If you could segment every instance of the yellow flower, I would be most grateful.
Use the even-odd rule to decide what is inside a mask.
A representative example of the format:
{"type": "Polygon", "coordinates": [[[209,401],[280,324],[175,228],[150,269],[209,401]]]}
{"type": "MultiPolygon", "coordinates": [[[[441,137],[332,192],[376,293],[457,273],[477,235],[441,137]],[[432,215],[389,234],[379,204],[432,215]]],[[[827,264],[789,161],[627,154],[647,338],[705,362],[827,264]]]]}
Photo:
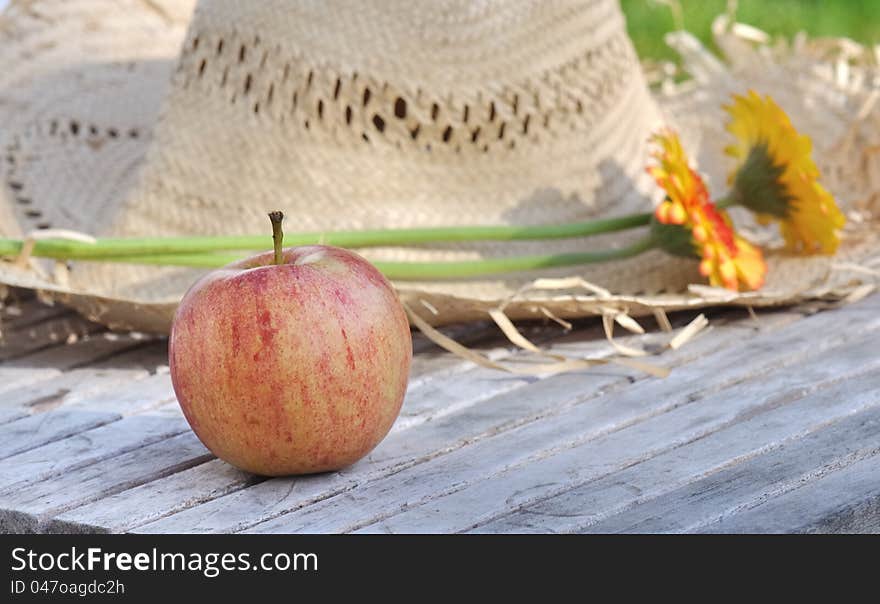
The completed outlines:
{"type": "Polygon", "coordinates": [[[839,244],[839,230],[845,225],[845,217],[837,206],[833,197],[818,181],[820,174],[811,157],[812,144],[809,137],[798,133],[783,110],[768,96],[763,97],[750,90],[746,96],[734,95],[732,104],[724,107],[731,117],[726,129],[736,138],[736,143],[725,148],[725,152],[738,160],[737,169],[729,176],[733,187],[730,200],[756,211],[759,221],[765,224],[773,220],[779,221],[781,233],[789,250],[807,254],[817,253],[834,254],[839,244]]]}
{"type": "Polygon", "coordinates": [[[667,197],[655,210],[656,225],[654,233],[661,247],[674,254],[686,253],[700,257],[700,273],[709,279],[710,284],[734,290],[755,290],[763,285],[766,269],[761,250],[736,234],[728,215],[714,205],[702,179],[689,165],[688,159],[676,134],[669,130],[651,137],[659,149],[653,154],[658,164],[649,167],[648,171],[666,192],[667,197]],[[689,246],[681,246],[680,226],[690,230],[689,246]],[[669,225],[678,225],[678,229],[670,229],[669,225]]]}

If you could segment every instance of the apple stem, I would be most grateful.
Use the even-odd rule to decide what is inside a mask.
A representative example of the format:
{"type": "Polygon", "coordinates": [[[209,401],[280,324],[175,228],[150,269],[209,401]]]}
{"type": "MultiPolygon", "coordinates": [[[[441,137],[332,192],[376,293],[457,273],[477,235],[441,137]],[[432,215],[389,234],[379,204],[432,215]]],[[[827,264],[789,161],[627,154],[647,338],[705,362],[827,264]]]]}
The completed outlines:
{"type": "Polygon", "coordinates": [[[274,249],[274,264],[279,265],[283,263],[282,249],[283,237],[282,223],[284,216],[283,212],[279,211],[272,211],[268,215],[272,224],[274,249]]]}

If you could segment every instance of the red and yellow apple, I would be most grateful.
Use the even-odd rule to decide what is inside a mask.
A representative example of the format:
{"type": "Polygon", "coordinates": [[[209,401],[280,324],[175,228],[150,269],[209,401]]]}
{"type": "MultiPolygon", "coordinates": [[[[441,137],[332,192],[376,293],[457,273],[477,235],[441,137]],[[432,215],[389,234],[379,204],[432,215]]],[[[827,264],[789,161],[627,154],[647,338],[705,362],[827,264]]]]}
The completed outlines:
{"type": "Polygon", "coordinates": [[[169,344],[169,363],[173,386],[186,419],[200,440],[217,456],[242,469],[262,475],[281,475],[320,472],[342,468],[362,458],[384,438],[398,415],[405,393],[412,354],[412,343],[407,318],[395,291],[377,269],[354,252],[327,246],[306,246],[281,250],[278,243],[277,255],[267,252],[213,271],[192,286],[181,302],[174,318],[169,344]]]}

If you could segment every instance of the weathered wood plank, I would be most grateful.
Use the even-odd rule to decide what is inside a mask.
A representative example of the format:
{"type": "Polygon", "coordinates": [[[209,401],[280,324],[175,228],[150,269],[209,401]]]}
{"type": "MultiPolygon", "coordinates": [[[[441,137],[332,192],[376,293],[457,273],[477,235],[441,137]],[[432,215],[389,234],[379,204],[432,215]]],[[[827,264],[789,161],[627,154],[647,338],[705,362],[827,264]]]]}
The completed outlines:
{"type": "Polygon", "coordinates": [[[128,334],[116,334],[108,332],[103,332],[86,336],[72,343],[64,343],[39,350],[3,363],[0,367],[0,380],[3,375],[2,371],[7,368],[20,368],[27,367],[34,368],[49,367],[63,371],[78,367],[82,367],[103,361],[128,350],[141,347],[159,339],[145,336],[134,337],[128,334]]]}
{"type": "Polygon", "coordinates": [[[0,425],[26,417],[28,414],[21,409],[17,408],[8,409],[4,409],[0,408],[0,425]]]}
{"type": "MultiPolygon", "coordinates": [[[[237,522],[244,518],[273,512],[273,505],[284,505],[287,500],[283,497],[279,497],[279,489],[283,489],[288,496],[293,496],[292,490],[289,486],[274,485],[266,491],[265,498],[258,485],[248,489],[246,495],[235,493],[224,498],[212,507],[213,511],[200,509],[204,506],[197,507],[200,511],[191,517],[202,527],[210,527],[210,530],[224,530],[225,522],[237,522]]],[[[390,459],[381,459],[377,462],[365,461],[340,473],[322,476],[297,479],[297,495],[309,497],[328,491],[332,492],[351,481],[349,474],[354,472],[355,476],[388,471],[403,454],[399,453],[390,459]],[[306,481],[307,485],[299,484],[306,481]]],[[[427,433],[437,425],[431,421],[431,426],[421,430],[415,429],[417,433],[411,436],[409,440],[402,440],[408,447],[419,440],[419,432],[427,433]]],[[[615,380],[625,381],[620,370],[615,380]]],[[[430,454],[432,449],[430,444],[422,454],[430,454]]],[[[200,530],[193,527],[181,530],[200,530]]],[[[443,446],[451,446],[447,441],[443,446]]],[[[582,378],[583,382],[591,378],[582,378]]],[[[175,518],[175,523],[181,519],[175,518]]],[[[603,376],[606,380],[611,378],[603,376]]]]}
{"type": "MultiPolygon", "coordinates": [[[[70,410],[81,408],[86,408],[93,411],[97,409],[104,411],[112,410],[121,413],[126,413],[128,404],[136,403],[144,391],[141,386],[136,389],[129,389],[128,393],[121,396],[115,392],[106,392],[102,395],[95,396],[91,389],[88,398],[82,400],[80,392],[74,392],[72,402],[67,400],[71,395],[65,397],[63,409],[70,410]]],[[[155,387],[148,394],[147,400],[156,401],[173,400],[173,392],[168,375],[146,378],[137,382],[132,386],[148,385],[155,381],[155,387]]],[[[121,429],[128,429],[126,422],[118,422],[107,430],[101,431],[90,431],[82,436],[89,437],[95,434],[107,433],[118,437],[121,429]]],[[[69,451],[64,454],[64,458],[81,466],[84,458],[90,457],[82,454],[72,456],[69,451]]],[[[9,480],[19,480],[16,484],[20,486],[20,475],[5,478],[9,480]]],[[[29,471],[30,476],[38,475],[30,466],[29,471]]],[[[215,496],[222,493],[212,490],[215,496]]],[[[93,458],[94,447],[89,452],[93,458]]],[[[16,457],[15,462],[22,461],[16,457]]],[[[68,470],[71,464],[67,463],[68,470]]]]}
{"type": "MultiPolygon", "coordinates": [[[[499,396],[449,416],[389,436],[367,459],[343,472],[324,477],[319,481],[309,478],[272,480],[171,516],[158,522],[138,528],[138,532],[169,532],[180,531],[209,532],[238,530],[351,488],[357,484],[458,449],[473,442],[490,437],[592,398],[615,385],[628,384],[632,376],[621,369],[610,367],[552,378],[558,383],[548,388],[546,380],[524,386],[506,395],[499,396]]],[[[674,359],[691,360],[690,355],[707,354],[710,350],[724,348],[725,339],[698,340],[665,358],[674,364],[674,359]]]]}
{"type": "MultiPolygon", "coordinates": [[[[96,464],[113,464],[115,459],[130,452],[189,431],[189,426],[180,415],[150,413],[132,416],[25,452],[6,459],[0,466],[0,491],[4,492],[18,489],[32,483],[54,480],[58,476],[69,475],[79,469],[96,464]]],[[[178,406],[174,403],[172,407],[176,412],[178,406]]]]}
{"type": "MultiPolygon", "coordinates": [[[[369,525],[363,532],[455,532],[468,530],[536,501],[555,497],[583,483],[616,473],[622,469],[700,438],[704,438],[736,419],[735,414],[722,412],[700,414],[695,417],[692,410],[678,409],[658,418],[589,443],[544,458],[529,460],[506,469],[500,473],[461,488],[446,481],[445,491],[450,493],[410,504],[398,514],[383,519],[369,525]],[[699,424],[697,429],[692,428],[694,423],[699,424]]],[[[400,506],[399,501],[387,502],[388,507],[400,506]]]]}
{"type": "MultiPolygon", "coordinates": [[[[535,376],[524,376],[476,366],[468,361],[451,379],[442,379],[445,375],[431,376],[435,379],[423,380],[409,387],[404,404],[399,417],[392,429],[393,433],[408,429],[416,425],[450,415],[486,400],[547,378],[549,375],[535,376]]],[[[564,353],[573,357],[609,357],[616,351],[605,338],[596,339],[600,332],[595,328],[586,333],[564,335],[558,331],[546,332],[542,338],[533,338],[534,342],[542,346],[550,353],[559,354],[564,353]],[[549,333],[553,333],[556,338],[550,338],[549,333]]],[[[521,349],[499,356],[495,359],[512,365],[528,356],[521,349]]],[[[641,339],[648,344],[669,340],[666,334],[649,334],[641,339]]],[[[621,342],[628,342],[634,338],[621,338],[621,342]]]]}
{"type": "Polygon", "coordinates": [[[880,533],[880,455],[876,454],[828,474],[799,488],[772,499],[754,508],[726,517],[719,522],[708,526],[702,532],[737,533],[880,533]]]}
{"type": "Polygon", "coordinates": [[[63,315],[73,316],[73,311],[61,305],[46,305],[34,298],[26,300],[7,302],[0,313],[0,327],[5,334],[38,324],[63,315]]]}
{"type": "MultiPolygon", "coordinates": [[[[343,531],[385,520],[379,529],[418,530],[430,526],[439,531],[464,530],[504,512],[507,505],[522,505],[571,487],[571,483],[595,478],[598,471],[606,472],[636,462],[716,430],[736,417],[736,404],[754,408],[782,387],[793,388],[801,378],[777,370],[798,360],[794,354],[779,360],[777,350],[790,350],[785,341],[812,339],[813,319],[796,324],[797,328],[772,337],[782,348],[765,346],[761,336],[752,339],[749,348],[720,353],[710,362],[693,362],[663,382],[632,386],[620,393],[505,433],[421,465],[401,471],[392,478],[374,482],[254,528],[258,531],[343,531]],[[710,395],[695,409],[683,408],[708,388],[710,392],[754,376],[768,375],[748,382],[752,397],[739,386],[738,393],[759,403],[722,394],[720,407],[707,405],[710,395]],[[712,382],[707,381],[707,371],[712,371],[712,382]]],[[[823,361],[809,366],[815,381],[831,379],[844,367],[823,361]]],[[[815,358],[831,340],[825,340],[800,353],[815,358]]],[[[862,338],[858,350],[862,355],[873,349],[874,338],[862,338]]]]}
{"type": "Polygon", "coordinates": [[[76,472],[60,476],[53,480],[29,485],[17,490],[0,494],[0,531],[11,532],[40,532],[52,517],[65,511],[186,469],[209,460],[213,457],[191,432],[180,435],[114,458],[113,464],[94,464],[76,472]]]}
{"type": "MultiPolygon", "coordinates": [[[[141,378],[143,373],[124,374],[120,384],[128,387],[123,389],[99,390],[92,396],[76,396],[61,408],[29,416],[30,407],[0,408],[0,459],[13,456],[0,471],[0,490],[8,487],[11,481],[18,484],[26,477],[36,480],[47,477],[32,466],[33,458],[21,457],[21,453],[34,449],[44,448],[46,444],[62,440],[57,447],[38,451],[34,454],[45,463],[54,464],[61,459],[69,471],[75,464],[83,465],[83,452],[79,444],[82,440],[89,443],[86,458],[105,460],[110,453],[91,441],[94,436],[103,437],[107,431],[91,432],[80,439],[67,439],[73,435],[115,422],[126,416],[151,411],[159,411],[168,427],[163,429],[166,437],[186,430],[186,424],[178,420],[182,415],[176,402],[169,375],[165,373],[155,375],[129,382],[126,377],[141,378]]],[[[156,441],[153,425],[145,431],[141,421],[125,422],[109,431],[113,436],[115,449],[129,450],[156,441]]],[[[147,423],[156,422],[159,418],[151,418],[147,423]]]]}
{"type": "MultiPolygon", "coordinates": [[[[418,388],[433,380],[441,381],[450,376],[475,369],[473,363],[442,350],[419,334],[415,331],[413,367],[409,383],[411,389],[418,388]]],[[[444,333],[493,360],[507,360],[521,355],[522,351],[508,341],[495,323],[480,323],[473,326],[467,325],[441,329],[444,333]]],[[[588,324],[583,320],[570,333],[555,324],[532,323],[518,326],[522,334],[537,345],[542,346],[551,342],[564,353],[567,341],[577,346],[589,341],[604,342],[605,338],[601,325],[597,323],[588,324]]],[[[803,318],[803,314],[791,311],[773,311],[764,313],[757,323],[739,309],[720,309],[718,325],[749,332],[761,329],[773,329],[803,318]]],[[[683,312],[670,316],[674,328],[683,327],[695,317],[694,313],[683,312]]],[[[622,337],[618,333],[618,340],[625,341],[632,338],[622,337]]],[[[436,388],[441,389],[444,384],[438,384],[436,388]]]]}
{"type": "Polygon", "coordinates": [[[90,367],[97,368],[137,367],[145,369],[151,373],[155,373],[166,370],[168,365],[167,348],[167,339],[161,338],[157,340],[148,340],[143,345],[131,348],[122,353],[113,356],[103,361],[91,364],[90,367]]]}
{"type": "MultiPolygon", "coordinates": [[[[180,515],[174,512],[202,510],[208,505],[227,501],[235,496],[256,489],[259,485],[244,489],[249,483],[239,479],[232,468],[216,460],[179,473],[175,473],[110,496],[99,495],[89,503],[69,509],[52,521],[53,512],[40,518],[42,528],[54,530],[93,530],[102,526],[108,530],[121,531],[160,519],[157,524],[180,515]],[[133,512],[130,523],[125,517],[113,523],[113,504],[117,504],[117,508],[133,512]],[[148,509],[138,510],[137,500],[157,503],[146,505],[148,509]],[[190,489],[195,489],[195,498],[187,498],[190,489]],[[197,480],[211,476],[217,482],[197,480]],[[196,480],[193,486],[187,482],[196,480]]],[[[420,388],[435,387],[443,381],[461,381],[463,397],[423,397],[421,405],[412,406],[414,422],[401,434],[401,438],[411,431],[415,436],[431,434],[436,427],[448,423],[446,434],[441,434],[436,443],[445,438],[445,448],[432,450],[420,457],[407,456],[384,461],[387,465],[372,474],[340,474],[343,480],[340,484],[350,486],[385,474],[393,469],[429,459],[435,455],[467,446],[470,440],[468,432],[462,436],[461,426],[473,410],[474,404],[484,400],[485,390],[468,383],[470,379],[485,380],[488,389],[498,388],[494,391],[495,398],[503,400],[533,386],[529,383],[501,384],[502,379],[509,377],[493,372],[473,373],[473,369],[462,374],[467,365],[454,359],[448,370],[432,372],[430,363],[425,364],[427,379],[420,379],[416,371],[416,385],[420,388]],[[448,435],[453,435],[455,440],[450,448],[448,435]],[[493,382],[490,373],[498,378],[498,386],[493,382]]],[[[479,413],[473,414],[482,424],[483,432],[477,432],[476,440],[493,437],[498,426],[486,427],[495,420],[490,412],[484,417],[479,413]]],[[[610,368],[607,389],[626,383],[632,376],[625,371],[610,368]]],[[[87,401],[72,397],[64,401],[63,410],[81,404],[86,408],[96,408],[95,400],[87,401]]],[[[312,496],[311,500],[320,499],[339,485],[317,484],[329,477],[313,477],[317,479],[315,487],[325,495],[312,496]]],[[[501,424],[503,431],[519,425],[512,412],[501,424]]],[[[287,488],[298,491],[302,486],[301,480],[285,481],[287,488]]],[[[510,348],[502,346],[495,352],[499,357],[509,355],[510,348]]],[[[121,421],[82,434],[88,434],[111,428],[127,420],[121,421]]],[[[546,413],[535,418],[534,414],[525,416],[525,423],[546,417],[546,413]]],[[[113,407],[115,401],[109,396],[103,399],[107,406],[113,407]]],[[[156,379],[156,392],[167,391],[156,379]]],[[[49,448],[58,443],[52,443],[36,450],[49,448]]],[[[30,451],[10,459],[18,458],[34,452],[30,451]]],[[[252,519],[238,527],[248,526],[252,519]]],[[[164,405],[162,409],[170,409],[172,405],[164,405]]],[[[278,491],[273,488],[264,495],[278,491]]],[[[443,389],[438,387],[437,392],[443,393],[443,389]]],[[[402,431],[405,425],[395,429],[402,431]]],[[[307,496],[310,487],[305,488],[307,496]]],[[[287,501],[289,511],[291,502],[287,501]]]]}
{"type": "Polygon", "coordinates": [[[0,405],[2,405],[3,397],[5,392],[43,381],[59,377],[63,373],[60,369],[53,367],[11,367],[4,365],[0,365],[0,405]]]}
{"type": "Polygon", "coordinates": [[[116,413],[98,412],[83,410],[58,410],[58,411],[26,417],[0,426],[0,459],[8,457],[43,445],[114,421],[122,417],[116,413]]]}
{"type": "Polygon", "coordinates": [[[20,408],[32,413],[49,411],[70,402],[91,396],[110,389],[118,389],[137,380],[149,377],[149,372],[144,368],[82,368],[63,373],[55,377],[32,384],[15,388],[0,395],[0,408],[20,408]]]}
{"type": "Polygon", "coordinates": [[[5,361],[28,354],[53,345],[63,343],[72,337],[79,339],[86,335],[104,331],[104,327],[86,320],[76,315],[69,314],[61,316],[19,329],[6,332],[4,339],[0,341],[0,361],[5,361]]]}
{"type": "Polygon", "coordinates": [[[15,387],[0,393],[0,408],[27,407],[31,411],[48,410],[113,389],[117,389],[130,382],[149,376],[165,360],[164,346],[160,344],[148,344],[129,349],[117,355],[88,367],[74,369],[31,384],[15,387]]]}
{"type": "MultiPolygon", "coordinates": [[[[122,516],[127,519],[123,525],[107,525],[115,531],[125,530],[183,509],[194,504],[189,499],[173,500],[166,496],[169,492],[174,493],[173,489],[169,491],[169,485],[180,484],[182,488],[188,488],[184,480],[176,475],[139,488],[137,494],[122,493],[107,500],[98,501],[85,508],[76,510],[66,515],[54,526],[60,530],[76,530],[76,527],[95,526],[118,514],[120,506],[126,505],[126,513],[122,516]],[[111,508],[105,510],[105,505],[111,508]]],[[[235,484],[230,486],[226,491],[212,492],[211,497],[218,497],[233,490],[235,486],[239,488],[248,486],[248,482],[237,479],[235,484]]],[[[590,348],[608,347],[607,343],[601,341],[588,343],[590,348]]],[[[208,470],[209,463],[191,470],[195,475],[208,470]]],[[[475,380],[471,376],[463,377],[459,383],[466,385],[475,380]]],[[[499,372],[489,372],[495,378],[499,377],[499,372]]],[[[205,475],[204,479],[210,484],[211,477],[205,475]]],[[[488,371],[476,368],[480,372],[488,371]]]]}
{"type": "MultiPolygon", "coordinates": [[[[395,432],[454,413],[488,399],[538,381],[549,376],[522,376],[474,366],[469,363],[455,375],[454,384],[446,379],[424,380],[410,387],[400,415],[392,430],[395,432]]],[[[536,334],[524,333],[534,342],[546,348],[547,352],[567,355],[573,358],[604,358],[616,354],[616,350],[606,339],[600,325],[594,325],[568,334],[563,332],[543,330],[536,334]]],[[[750,332],[760,329],[776,329],[804,316],[797,313],[769,313],[762,324],[720,321],[729,337],[738,337],[741,331],[750,332]]],[[[640,336],[627,335],[616,338],[617,343],[641,347],[648,351],[661,352],[670,338],[667,334],[656,332],[640,336]]],[[[518,351],[496,359],[514,365],[527,356],[518,351]]],[[[671,318],[675,327],[684,327],[694,316],[687,314],[671,318]]],[[[653,362],[677,362],[667,354],[653,362]]],[[[684,356],[695,356],[696,350],[692,347],[684,356]]],[[[598,368],[594,371],[608,373],[607,368],[598,368]]]]}
{"type": "Polygon", "coordinates": [[[158,519],[178,511],[195,506],[202,502],[217,498],[261,481],[259,477],[241,471],[220,460],[211,461],[74,509],[57,516],[47,525],[47,532],[75,533],[90,532],[122,532],[158,519]]]}
{"type": "MultiPolygon", "coordinates": [[[[428,386],[414,389],[409,395],[403,410],[416,406],[409,416],[402,414],[403,428],[410,428],[430,420],[430,426],[416,434],[405,431],[401,435],[396,428],[368,459],[372,463],[392,468],[421,461],[442,452],[448,452],[482,438],[564,409],[567,403],[558,395],[565,391],[569,403],[576,404],[647,376],[616,366],[606,366],[554,377],[552,384],[538,385],[542,378],[522,378],[476,367],[461,375],[452,383],[444,382],[445,392],[436,395],[439,401],[451,400],[454,414],[441,404],[435,406],[430,396],[425,398],[422,410],[414,402],[428,386]],[[470,387],[476,380],[483,380],[497,389],[491,396],[470,387]],[[411,421],[411,416],[420,412],[426,414],[418,421],[411,421]],[[501,384],[508,379],[519,389],[511,389],[501,384]]],[[[670,368],[685,364],[731,344],[742,331],[752,334],[756,328],[752,325],[744,330],[741,323],[714,328],[714,333],[699,336],[683,349],[664,353],[658,360],[670,368]]],[[[563,352],[569,355],[599,356],[612,350],[604,339],[597,341],[580,341],[576,333],[569,338],[556,339],[548,350],[552,352],[563,352]]],[[[792,321],[792,316],[781,315],[766,319],[762,327],[767,330],[783,327],[792,321]]],[[[664,338],[661,333],[639,340],[648,345],[664,338]]],[[[621,338],[622,343],[631,343],[625,338],[621,338]]]]}
{"type": "MultiPolygon", "coordinates": [[[[144,361],[149,357],[153,369],[161,358],[156,356],[156,347],[162,344],[148,345],[145,341],[126,336],[117,337],[113,334],[102,333],[79,341],[73,344],[61,344],[0,364],[0,405],[22,403],[14,401],[20,398],[21,393],[31,388],[39,392],[39,388],[53,388],[48,382],[36,387],[36,384],[58,378],[62,375],[63,371],[77,368],[90,369],[87,365],[98,365],[98,368],[118,367],[126,365],[146,369],[144,361]]],[[[47,397],[45,390],[34,399],[47,397]]]]}
{"type": "Polygon", "coordinates": [[[116,413],[122,416],[126,416],[144,412],[159,407],[172,409],[179,413],[179,407],[176,403],[176,399],[170,375],[166,370],[162,372],[127,383],[127,387],[113,390],[104,389],[89,395],[73,397],[65,403],[62,409],[95,411],[116,413]],[[168,407],[167,403],[174,403],[173,407],[168,407]]]}
{"type": "Polygon", "coordinates": [[[880,431],[880,375],[870,372],[847,379],[795,401],[757,415],[711,435],[529,506],[475,528],[477,532],[681,532],[712,521],[771,492],[779,493],[819,469],[863,454],[878,446],[877,436],[880,431]]]}
{"type": "Polygon", "coordinates": [[[96,363],[131,349],[144,346],[147,340],[126,335],[112,334],[104,332],[91,335],[87,335],[70,344],[62,342],[19,356],[14,359],[0,363],[0,395],[16,388],[24,387],[60,375],[63,371],[96,363]]]}
{"type": "MultiPolygon", "coordinates": [[[[420,422],[407,430],[393,432],[367,459],[341,472],[322,476],[272,480],[268,486],[263,483],[192,510],[186,510],[164,521],[142,528],[146,532],[154,530],[161,532],[180,530],[207,532],[230,530],[236,527],[240,528],[272,514],[277,514],[291,506],[322,497],[348,487],[356,480],[387,473],[402,464],[412,464],[446,450],[452,450],[484,435],[494,433],[501,426],[517,421],[524,408],[546,404],[540,393],[519,397],[513,405],[501,401],[493,406],[496,411],[474,412],[473,422],[459,422],[447,416],[430,422],[420,422]]],[[[607,387],[609,383],[628,384],[629,376],[625,370],[616,368],[601,374],[580,374],[576,381],[581,386],[607,387]]],[[[467,382],[456,380],[456,384],[467,382]]]]}

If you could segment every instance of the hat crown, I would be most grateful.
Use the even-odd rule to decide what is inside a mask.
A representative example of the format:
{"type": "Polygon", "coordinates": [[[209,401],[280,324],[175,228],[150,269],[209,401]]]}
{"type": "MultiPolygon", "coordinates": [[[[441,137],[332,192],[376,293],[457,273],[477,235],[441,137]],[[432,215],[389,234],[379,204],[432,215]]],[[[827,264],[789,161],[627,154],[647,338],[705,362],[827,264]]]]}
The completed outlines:
{"type": "MultiPolygon", "coordinates": [[[[244,120],[247,112],[277,123],[288,139],[303,137],[297,144],[344,147],[359,153],[385,153],[390,161],[447,161],[453,163],[497,163],[499,156],[527,158],[550,147],[563,152],[572,138],[614,140],[617,151],[628,150],[633,155],[620,161],[629,176],[642,169],[631,164],[657,117],[616,0],[439,2],[364,1],[305,2],[285,0],[255,3],[210,0],[199,3],[183,48],[168,118],[159,129],[160,140],[181,109],[203,97],[199,113],[218,101],[236,105],[237,117],[244,120]],[[644,125],[641,132],[616,128],[622,123],[644,125]]],[[[565,181],[531,182],[516,192],[521,198],[544,186],[582,192],[590,170],[603,158],[582,157],[581,185],[571,189],[565,181]]],[[[173,124],[169,136],[180,138],[179,124],[173,124]]],[[[421,165],[416,171],[436,171],[437,166],[421,165]]],[[[535,175],[534,166],[524,173],[535,175]]]]}
{"type": "Polygon", "coordinates": [[[240,34],[247,41],[263,41],[317,69],[330,68],[344,72],[365,74],[410,89],[478,93],[490,83],[508,82],[514,84],[526,79],[539,79],[580,58],[598,52],[625,33],[623,18],[616,0],[447,0],[443,1],[369,0],[334,0],[326,1],[272,0],[246,3],[235,0],[209,0],[199,3],[192,27],[193,32],[240,34]]]}

